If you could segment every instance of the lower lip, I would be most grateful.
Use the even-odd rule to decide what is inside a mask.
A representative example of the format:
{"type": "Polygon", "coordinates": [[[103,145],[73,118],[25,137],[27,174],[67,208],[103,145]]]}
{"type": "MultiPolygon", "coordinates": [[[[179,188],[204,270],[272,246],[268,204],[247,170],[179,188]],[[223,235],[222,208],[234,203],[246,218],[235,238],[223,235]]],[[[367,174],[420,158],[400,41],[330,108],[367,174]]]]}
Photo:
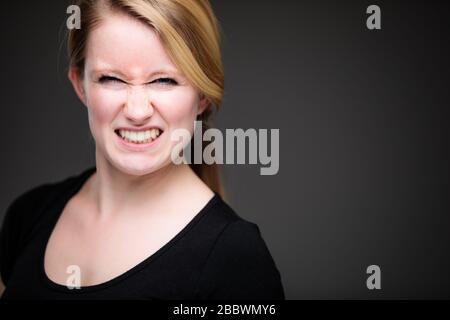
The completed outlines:
{"type": "Polygon", "coordinates": [[[161,137],[164,133],[163,131],[156,139],[151,141],[152,142],[144,143],[137,143],[129,142],[120,137],[115,131],[114,134],[119,141],[120,145],[124,147],[126,149],[130,151],[145,151],[150,149],[154,149],[159,143],[161,137]]]}

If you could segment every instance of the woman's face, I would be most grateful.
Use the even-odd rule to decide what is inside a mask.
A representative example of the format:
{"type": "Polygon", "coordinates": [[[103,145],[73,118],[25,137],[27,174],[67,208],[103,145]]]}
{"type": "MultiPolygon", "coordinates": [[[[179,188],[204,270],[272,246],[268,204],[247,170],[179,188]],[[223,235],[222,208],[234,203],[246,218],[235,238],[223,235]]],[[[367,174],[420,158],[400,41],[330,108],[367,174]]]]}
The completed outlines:
{"type": "Polygon", "coordinates": [[[129,174],[140,175],[151,173],[169,164],[171,160],[171,151],[177,142],[170,139],[172,131],[181,128],[193,132],[195,118],[207,107],[207,102],[179,71],[166,53],[159,38],[152,28],[125,14],[112,13],[105,16],[100,25],[91,31],[87,42],[84,75],[81,80],[75,69],[71,69],[69,76],[78,94],[88,109],[90,130],[96,142],[97,156],[103,157],[112,165],[129,174]]]}

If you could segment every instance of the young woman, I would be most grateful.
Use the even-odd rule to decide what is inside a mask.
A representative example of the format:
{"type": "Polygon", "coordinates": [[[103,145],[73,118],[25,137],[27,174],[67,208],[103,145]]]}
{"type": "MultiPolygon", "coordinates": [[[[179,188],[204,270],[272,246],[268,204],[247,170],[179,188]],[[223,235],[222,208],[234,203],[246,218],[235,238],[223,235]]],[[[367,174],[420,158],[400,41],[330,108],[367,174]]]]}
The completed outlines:
{"type": "Polygon", "coordinates": [[[220,106],[224,83],[220,51],[220,36],[217,22],[208,0],[84,0],[78,3],[81,10],[81,29],[70,30],[68,41],[70,63],[68,75],[76,93],[87,109],[90,129],[95,142],[96,166],[56,183],[43,184],[21,195],[8,207],[0,239],[1,276],[6,288],[2,298],[14,299],[285,299],[280,274],[262,237],[257,225],[238,216],[224,201],[216,166],[175,164],[171,156],[176,142],[171,139],[172,133],[182,128],[193,134],[195,120],[207,121],[213,108],[220,106]]]}

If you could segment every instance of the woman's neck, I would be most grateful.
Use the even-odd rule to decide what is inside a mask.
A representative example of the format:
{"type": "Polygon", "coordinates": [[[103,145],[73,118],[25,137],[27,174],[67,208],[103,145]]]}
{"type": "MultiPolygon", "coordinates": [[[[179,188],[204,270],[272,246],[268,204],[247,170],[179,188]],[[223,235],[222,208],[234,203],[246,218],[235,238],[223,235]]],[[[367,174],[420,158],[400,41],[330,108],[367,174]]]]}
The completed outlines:
{"type": "Polygon", "coordinates": [[[119,170],[104,159],[97,160],[97,168],[96,173],[92,175],[86,184],[85,194],[89,201],[94,207],[94,209],[99,219],[106,219],[118,217],[125,212],[128,217],[130,212],[138,214],[142,212],[148,213],[155,212],[167,211],[169,207],[179,201],[195,201],[195,199],[190,199],[194,194],[204,198],[212,195],[212,191],[201,181],[187,164],[175,165],[171,163],[153,173],[140,176],[135,176],[127,174],[119,170]]]}

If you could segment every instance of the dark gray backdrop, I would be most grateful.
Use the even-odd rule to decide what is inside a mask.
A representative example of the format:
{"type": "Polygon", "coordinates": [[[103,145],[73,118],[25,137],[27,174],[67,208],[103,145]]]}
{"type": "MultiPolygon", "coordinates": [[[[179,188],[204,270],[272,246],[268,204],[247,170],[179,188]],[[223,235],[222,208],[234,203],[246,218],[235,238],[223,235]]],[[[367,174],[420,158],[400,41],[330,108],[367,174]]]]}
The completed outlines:
{"type": "MultiPolygon", "coordinates": [[[[442,1],[305,1],[217,0],[212,2],[224,31],[223,48],[226,77],[225,100],[217,118],[218,128],[280,128],[280,170],[277,176],[259,176],[259,166],[225,165],[224,176],[230,203],[241,216],[258,224],[280,270],[288,299],[319,298],[450,298],[449,257],[450,248],[448,122],[449,90],[449,42],[448,23],[449,5],[442,1]],[[380,5],[382,12],[382,30],[370,31],[366,28],[366,7],[371,4],[380,5]],[[381,290],[371,291],[366,288],[366,267],[372,264],[381,266],[381,290]]],[[[0,10],[1,36],[1,167],[0,218],[13,199],[26,190],[41,183],[61,180],[94,164],[94,147],[90,139],[86,111],[73,92],[65,75],[66,61],[63,42],[67,6],[71,1],[48,1],[5,2],[0,10]]]]}

